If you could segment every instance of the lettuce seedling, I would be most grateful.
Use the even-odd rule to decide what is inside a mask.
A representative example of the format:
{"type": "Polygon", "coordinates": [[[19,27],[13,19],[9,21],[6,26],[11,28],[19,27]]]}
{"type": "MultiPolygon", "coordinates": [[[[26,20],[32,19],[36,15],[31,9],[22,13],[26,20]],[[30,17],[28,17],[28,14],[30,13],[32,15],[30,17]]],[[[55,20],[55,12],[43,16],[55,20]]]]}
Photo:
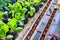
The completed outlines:
{"type": "Polygon", "coordinates": [[[14,10],[16,11],[14,12],[20,13],[22,9],[22,5],[20,3],[16,2],[14,10]]]}
{"type": "Polygon", "coordinates": [[[10,29],[11,27],[11,32],[14,32],[17,27],[17,20],[14,18],[13,18],[9,20],[8,25],[10,29]]]}
{"type": "Polygon", "coordinates": [[[8,9],[14,9],[14,6],[12,4],[8,3],[8,9]]]}
{"type": "Polygon", "coordinates": [[[27,13],[31,15],[29,16],[33,16],[33,15],[35,11],[35,8],[34,7],[30,7],[30,11],[27,13]]]}
{"type": "Polygon", "coordinates": [[[8,25],[7,25],[1,21],[0,22],[0,38],[3,38],[1,39],[5,40],[6,36],[6,32],[7,33],[9,29],[8,25]]]}
{"type": "Polygon", "coordinates": [[[27,10],[28,9],[24,7],[22,10],[22,12],[25,16],[25,14],[27,10]]]}
{"type": "MultiPolygon", "coordinates": [[[[17,29],[18,30],[21,30],[19,32],[23,30],[21,29],[23,28],[17,27],[17,21],[14,17],[13,19],[10,19],[8,23],[9,28],[11,28],[11,32],[17,31],[18,33],[17,29]]],[[[21,20],[21,22],[22,22],[22,21],[21,20]]]]}
{"type": "Polygon", "coordinates": [[[21,13],[16,13],[15,16],[16,19],[19,20],[20,20],[20,17],[21,13]]]}
{"type": "Polygon", "coordinates": [[[24,24],[25,16],[24,14],[17,13],[16,12],[15,17],[20,23],[24,24]]]}

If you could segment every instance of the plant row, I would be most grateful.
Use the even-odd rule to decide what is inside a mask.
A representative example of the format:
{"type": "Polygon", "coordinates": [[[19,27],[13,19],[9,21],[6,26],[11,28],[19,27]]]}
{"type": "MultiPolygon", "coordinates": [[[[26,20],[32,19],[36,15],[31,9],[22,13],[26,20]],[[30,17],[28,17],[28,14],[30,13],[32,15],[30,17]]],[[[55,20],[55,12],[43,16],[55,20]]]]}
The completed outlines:
{"type": "Polygon", "coordinates": [[[14,40],[18,35],[18,32],[21,32],[23,29],[25,24],[29,22],[27,21],[31,20],[29,19],[34,16],[35,12],[38,12],[40,7],[42,7],[44,4],[44,2],[40,0],[14,0],[16,1],[12,0],[13,1],[9,0],[0,0],[1,4],[0,5],[1,9],[0,7],[0,40],[12,40],[10,39],[14,40]],[[1,5],[2,5],[2,6],[1,7],[1,5]]]}

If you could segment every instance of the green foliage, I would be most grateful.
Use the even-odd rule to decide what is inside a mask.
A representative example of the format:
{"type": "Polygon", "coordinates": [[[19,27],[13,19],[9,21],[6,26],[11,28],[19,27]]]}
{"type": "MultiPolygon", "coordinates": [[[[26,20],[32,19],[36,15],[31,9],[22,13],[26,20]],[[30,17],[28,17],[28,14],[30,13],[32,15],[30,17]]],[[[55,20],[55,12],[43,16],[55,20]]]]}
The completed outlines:
{"type": "Polygon", "coordinates": [[[0,22],[0,38],[3,38],[5,40],[6,36],[6,31],[7,33],[9,29],[8,25],[7,25],[1,21],[0,22]]]}
{"type": "Polygon", "coordinates": [[[39,4],[41,1],[42,0],[33,0],[35,4],[39,4]]]}
{"type": "MultiPolygon", "coordinates": [[[[20,22],[21,25],[24,25],[24,22],[26,14],[24,14],[28,11],[28,14],[30,14],[30,16],[33,16],[35,12],[35,8],[32,6],[40,5],[38,4],[43,4],[44,5],[43,1],[42,3],[41,0],[19,0],[14,4],[10,4],[11,1],[13,2],[14,0],[0,0],[0,7],[4,6],[5,10],[8,12],[7,15],[7,17],[10,12],[12,14],[12,18],[8,18],[11,19],[7,21],[9,22],[6,24],[2,22],[2,20],[4,12],[1,12],[0,10],[0,38],[4,38],[2,39],[5,40],[6,37],[9,38],[13,38],[13,36],[11,35],[6,36],[6,33],[10,30],[8,29],[11,28],[11,32],[18,31],[16,32],[20,32],[24,29],[20,27],[17,27],[17,22],[20,22]],[[26,9],[30,8],[30,11],[29,11],[26,9]],[[8,3],[8,7],[5,7],[7,5],[8,3]]],[[[1,9],[2,9],[2,8],[1,7],[1,9]]]]}
{"type": "Polygon", "coordinates": [[[16,28],[17,33],[18,32],[20,32],[24,29],[20,27],[16,28]]]}
{"type": "Polygon", "coordinates": [[[15,14],[14,10],[10,11],[12,12],[12,16],[14,19],[15,14]]]}
{"type": "Polygon", "coordinates": [[[17,27],[17,20],[14,18],[9,20],[8,24],[9,28],[11,28],[11,32],[17,31],[18,32],[19,31],[19,32],[22,31],[22,28],[19,27],[17,27]],[[21,30],[19,31],[19,30],[21,30]]]}
{"type": "Polygon", "coordinates": [[[27,10],[27,8],[23,8],[22,11],[23,14],[25,14],[27,10]]]}
{"type": "Polygon", "coordinates": [[[18,0],[18,2],[25,2],[27,0],[18,0]]]}
{"type": "Polygon", "coordinates": [[[19,20],[20,18],[21,13],[16,13],[15,16],[15,18],[19,20]]]}
{"type": "Polygon", "coordinates": [[[4,13],[0,11],[0,20],[2,20],[3,16],[4,13]]]}
{"type": "Polygon", "coordinates": [[[0,23],[0,27],[4,25],[4,24],[1,20],[0,23]]]}
{"type": "Polygon", "coordinates": [[[2,29],[6,32],[4,33],[8,32],[9,29],[7,25],[5,23],[2,27],[1,25],[1,29],[2,29]]]}
{"type": "Polygon", "coordinates": [[[6,3],[11,1],[10,0],[0,0],[0,7],[5,6],[8,4],[6,3]]]}
{"type": "Polygon", "coordinates": [[[41,3],[41,0],[27,0],[30,4],[35,5],[37,5],[41,3]]]}
{"type": "Polygon", "coordinates": [[[35,8],[34,7],[30,7],[30,11],[28,13],[31,15],[29,16],[33,16],[34,12],[35,12],[35,8]]]}
{"type": "Polygon", "coordinates": [[[17,21],[14,17],[13,19],[10,19],[8,23],[9,28],[11,28],[12,33],[17,27],[17,21]]]}
{"type": "Polygon", "coordinates": [[[23,14],[21,15],[20,13],[16,13],[15,16],[16,19],[21,20],[25,20],[25,16],[23,14]]]}
{"type": "Polygon", "coordinates": [[[9,4],[8,8],[11,9],[13,9],[14,8],[12,4],[8,3],[9,4]]]}
{"type": "Polygon", "coordinates": [[[25,7],[30,7],[31,6],[29,2],[25,1],[24,6],[25,7]]]}
{"type": "Polygon", "coordinates": [[[15,10],[14,8],[15,12],[19,12],[17,13],[21,12],[22,8],[21,4],[17,2],[16,2],[15,6],[15,10]]]}

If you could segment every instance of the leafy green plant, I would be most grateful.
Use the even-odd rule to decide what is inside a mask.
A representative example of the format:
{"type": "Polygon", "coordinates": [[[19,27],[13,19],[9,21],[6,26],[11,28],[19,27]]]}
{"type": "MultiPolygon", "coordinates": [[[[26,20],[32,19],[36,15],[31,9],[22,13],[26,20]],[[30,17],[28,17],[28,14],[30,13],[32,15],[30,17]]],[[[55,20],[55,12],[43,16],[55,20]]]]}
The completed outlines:
{"type": "Polygon", "coordinates": [[[2,8],[2,6],[6,6],[8,5],[6,4],[12,0],[0,0],[0,8],[2,8]]]}
{"type": "Polygon", "coordinates": [[[10,29],[11,27],[11,32],[15,31],[15,30],[17,27],[17,20],[14,18],[13,18],[9,20],[8,25],[10,29]]]}
{"type": "Polygon", "coordinates": [[[41,3],[41,0],[31,0],[31,1],[33,5],[37,5],[41,3]]]}
{"type": "Polygon", "coordinates": [[[9,28],[6,24],[1,21],[0,22],[0,38],[3,38],[1,39],[5,40],[6,36],[7,31],[8,33],[9,28]]]}
{"type": "MultiPolygon", "coordinates": [[[[32,6],[35,6],[41,3],[41,4],[44,4],[40,2],[42,1],[40,0],[19,0],[14,4],[9,3],[12,1],[13,2],[15,0],[0,0],[0,7],[4,6],[5,9],[8,13],[7,12],[7,16],[11,13],[12,14],[12,18],[8,18],[8,23],[6,24],[1,21],[0,22],[0,38],[3,38],[1,39],[5,40],[6,37],[9,38],[13,38],[13,35],[10,35],[6,36],[6,34],[8,31],[11,31],[12,34],[14,31],[20,32],[24,29],[22,28],[19,26],[18,28],[17,23],[18,22],[20,22],[21,25],[24,25],[24,22],[26,14],[25,13],[28,11],[28,13],[30,16],[33,16],[35,12],[35,8],[32,6]],[[30,10],[29,12],[28,9],[29,7],[30,9],[30,10]],[[7,5],[8,3],[8,7],[5,7],[7,5]],[[11,30],[8,29],[11,28],[11,30]]],[[[1,12],[0,10],[0,20],[2,20],[4,12],[1,12]]],[[[1,9],[2,9],[2,8],[1,7],[1,9]]]]}
{"type": "Polygon", "coordinates": [[[5,32],[5,33],[9,30],[8,26],[5,24],[1,27],[5,32]]]}
{"type": "Polygon", "coordinates": [[[40,0],[34,0],[34,4],[36,5],[40,3],[42,1],[40,0]]]}
{"type": "Polygon", "coordinates": [[[12,14],[13,19],[15,17],[15,13],[13,9],[11,12],[12,14]]]}
{"type": "Polygon", "coordinates": [[[30,7],[30,11],[28,13],[31,15],[29,16],[33,16],[34,12],[35,12],[35,8],[34,7],[30,7]]]}
{"type": "MultiPolygon", "coordinates": [[[[12,14],[12,17],[14,17],[18,20],[23,21],[25,20],[25,14],[27,10],[25,7],[23,9],[20,3],[17,2],[13,5],[9,3],[8,9],[11,10],[8,12],[12,14]]],[[[23,23],[24,25],[24,22],[23,23]]]]}
{"type": "Polygon", "coordinates": [[[3,16],[4,13],[0,11],[0,20],[2,20],[3,16]]]}
{"type": "Polygon", "coordinates": [[[15,16],[16,19],[20,20],[20,17],[21,13],[16,13],[15,16]]]}
{"type": "Polygon", "coordinates": [[[18,33],[17,29],[18,30],[21,30],[19,32],[23,30],[21,29],[23,28],[17,27],[17,21],[14,17],[13,19],[10,19],[8,23],[9,28],[11,28],[11,32],[17,31],[18,33]]]}
{"type": "MultiPolygon", "coordinates": [[[[16,13],[15,13],[15,18],[21,21],[22,24],[23,23],[24,24],[24,20],[25,20],[25,14],[27,10],[26,8],[22,8],[22,6],[21,5],[19,6],[19,3],[18,3],[18,6],[15,7],[17,9],[14,9],[16,13]],[[21,7],[20,7],[21,6],[21,7]],[[18,10],[18,11],[17,11],[18,10]]],[[[17,4],[16,4],[17,5],[17,4]]]]}
{"type": "Polygon", "coordinates": [[[14,8],[12,4],[8,3],[8,9],[13,9],[14,8]]]}
{"type": "Polygon", "coordinates": [[[15,17],[20,23],[24,24],[24,21],[22,20],[25,20],[25,16],[23,14],[21,15],[20,13],[16,13],[15,16],[15,17]]]}
{"type": "Polygon", "coordinates": [[[29,2],[25,1],[24,6],[25,8],[26,6],[26,8],[31,6],[29,2]]]}
{"type": "Polygon", "coordinates": [[[12,1],[12,3],[16,0],[0,0],[0,7],[5,6],[9,3],[11,3],[12,1]]]}
{"type": "Polygon", "coordinates": [[[35,5],[35,6],[41,3],[41,0],[27,0],[31,5],[35,5]]]}
{"type": "Polygon", "coordinates": [[[21,12],[22,8],[21,4],[17,2],[16,2],[15,6],[15,10],[14,8],[15,12],[17,12],[17,13],[21,12]]]}
{"type": "Polygon", "coordinates": [[[22,13],[25,14],[27,10],[28,9],[24,7],[22,10],[22,13]]]}

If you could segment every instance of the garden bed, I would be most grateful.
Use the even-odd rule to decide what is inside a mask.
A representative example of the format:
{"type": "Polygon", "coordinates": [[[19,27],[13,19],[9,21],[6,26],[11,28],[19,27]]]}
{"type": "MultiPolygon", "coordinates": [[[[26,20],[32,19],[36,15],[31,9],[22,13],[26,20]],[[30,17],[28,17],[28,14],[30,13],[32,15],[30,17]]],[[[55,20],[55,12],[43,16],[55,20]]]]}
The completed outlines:
{"type": "Polygon", "coordinates": [[[19,36],[21,35],[21,37],[24,36],[24,35],[27,32],[28,29],[30,29],[30,26],[31,26],[36,18],[36,16],[38,16],[39,15],[39,13],[37,13],[38,11],[40,12],[41,10],[39,11],[39,8],[41,8],[43,5],[45,5],[41,0],[38,1],[38,0],[32,1],[32,0],[31,1],[22,0],[21,1],[19,0],[17,1],[14,4],[13,3],[11,4],[10,2],[7,1],[7,3],[6,3],[6,0],[5,1],[2,1],[4,4],[1,4],[1,5],[4,5],[1,7],[1,9],[0,9],[0,38],[1,40],[15,40],[16,38],[20,38],[19,36]],[[6,3],[6,5],[5,4],[6,3]],[[4,2],[5,2],[5,3],[4,2]],[[24,5],[23,5],[24,4],[24,5]]]}

